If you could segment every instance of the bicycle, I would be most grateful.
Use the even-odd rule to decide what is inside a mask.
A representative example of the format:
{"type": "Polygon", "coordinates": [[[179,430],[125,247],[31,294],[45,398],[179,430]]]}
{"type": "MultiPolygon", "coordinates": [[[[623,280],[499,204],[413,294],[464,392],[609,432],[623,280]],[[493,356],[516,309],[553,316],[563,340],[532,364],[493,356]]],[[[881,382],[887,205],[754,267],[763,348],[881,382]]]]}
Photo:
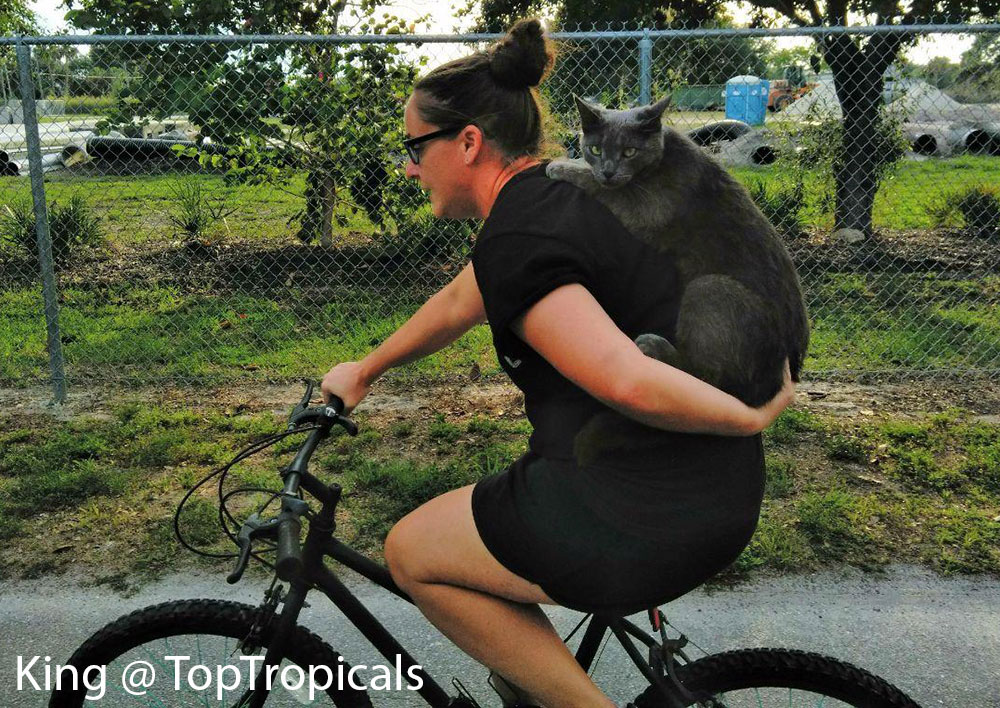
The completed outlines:
{"type": "MultiPolygon", "coordinates": [[[[335,538],[335,513],[342,491],[338,483],[327,484],[307,471],[310,457],[336,424],[355,436],[358,427],[344,415],[342,401],[310,407],[313,384],[307,381],[305,394],[290,414],[287,430],[251,445],[188,492],[175,513],[175,530],[186,547],[178,520],[184,504],[199,487],[219,475],[219,518],[225,532],[240,547],[235,568],[226,580],[238,583],[252,557],[271,566],[261,553],[275,552],[274,576],[260,606],[221,600],[188,600],[163,603],[131,612],[99,630],[77,649],[68,662],[81,676],[88,667],[102,667],[114,677],[121,665],[142,660],[176,672],[165,693],[137,695],[121,686],[109,705],[127,705],[134,697],[149,706],[225,705],[239,708],[312,704],[352,708],[372,705],[368,687],[351,679],[353,669],[329,644],[296,622],[310,590],[320,589],[389,662],[395,662],[397,690],[404,670],[408,688],[434,708],[481,708],[459,679],[452,679],[458,695],[450,696],[360,602],[323,561],[328,556],[405,600],[413,601],[393,583],[388,570],[335,538]],[[222,485],[232,465],[286,437],[308,431],[309,435],[282,472],[283,491],[242,488],[225,493],[222,485]],[[237,493],[269,492],[269,501],[240,525],[226,506],[237,493]],[[184,678],[180,657],[204,667],[208,650],[217,652],[218,681],[210,687],[184,678]],[[222,666],[232,670],[235,656],[251,665],[237,686],[224,681],[222,666]],[[266,520],[260,516],[279,497],[281,512],[266,520]],[[302,492],[321,502],[320,511],[313,510],[302,492]],[[303,517],[309,522],[304,544],[299,544],[303,517]],[[321,673],[330,684],[313,680],[321,673]],[[305,686],[306,670],[312,683],[305,686]]],[[[575,658],[588,672],[609,630],[650,685],[628,705],[638,708],[655,708],[763,706],[765,699],[787,705],[811,695],[819,706],[847,705],[859,708],[918,708],[916,703],[888,682],[864,670],[832,658],[790,649],[740,649],[691,660],[684,650],[689,640],[683,635],[668,637],[666,617],[658,607],[649,609],[650,633],[624,617],[585,615],[566,640],[587,624],[575,658]]],[[[49,708],[77,708],[90,703],[84,681],[57,688],[51,696],[49,708]]],[[[517,692],[493,673],[488,680],[507,706],[516,705],[517,692]]]]}

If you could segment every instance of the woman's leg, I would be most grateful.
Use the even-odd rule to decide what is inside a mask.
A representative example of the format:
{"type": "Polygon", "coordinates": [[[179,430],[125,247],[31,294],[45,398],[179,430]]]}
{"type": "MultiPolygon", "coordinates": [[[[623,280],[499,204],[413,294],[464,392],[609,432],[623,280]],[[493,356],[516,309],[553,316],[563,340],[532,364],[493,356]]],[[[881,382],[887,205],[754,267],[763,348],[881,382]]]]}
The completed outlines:
{"type": "Polygon", "coordinates": [[[462,650],[522,688],[547,708],[584,708],[613,706],[584,672],[536,603],[556,604],[538,586],[510,572],[491,555],[480,538],[471,514],[472,485],[446,493],[428,502],[399,521],[386,539],[385,556],[395,582],[412,597],[423,614],[462,650]]]}

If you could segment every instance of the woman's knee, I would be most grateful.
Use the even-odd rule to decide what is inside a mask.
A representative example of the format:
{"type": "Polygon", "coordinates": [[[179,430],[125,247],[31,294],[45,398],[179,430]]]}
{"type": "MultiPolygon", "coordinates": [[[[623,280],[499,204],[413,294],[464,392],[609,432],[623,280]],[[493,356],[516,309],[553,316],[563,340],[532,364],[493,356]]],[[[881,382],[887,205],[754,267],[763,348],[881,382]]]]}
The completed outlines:
{"type": "Polygon", "coordinates": [[[393,580],[400,588],[405,590],[414,579],[415,569],[414,565],[415,531],[414,527],[405,517],[393,526],[386,538],[384,545],[384,556],[393,580]]]}

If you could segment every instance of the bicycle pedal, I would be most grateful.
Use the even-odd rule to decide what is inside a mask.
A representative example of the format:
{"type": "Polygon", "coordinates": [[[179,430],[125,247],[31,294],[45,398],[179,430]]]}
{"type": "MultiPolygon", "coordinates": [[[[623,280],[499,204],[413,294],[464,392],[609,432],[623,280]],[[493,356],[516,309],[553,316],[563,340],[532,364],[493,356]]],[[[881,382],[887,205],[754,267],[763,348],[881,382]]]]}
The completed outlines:
{"type": "Polygon", "coordinates": [[[452,698],[448,704],[448,708],[481,708],[481,707],[461,681],[457,678],[452,678],[452,686],[459,692],[459,695],[452,698]]]}

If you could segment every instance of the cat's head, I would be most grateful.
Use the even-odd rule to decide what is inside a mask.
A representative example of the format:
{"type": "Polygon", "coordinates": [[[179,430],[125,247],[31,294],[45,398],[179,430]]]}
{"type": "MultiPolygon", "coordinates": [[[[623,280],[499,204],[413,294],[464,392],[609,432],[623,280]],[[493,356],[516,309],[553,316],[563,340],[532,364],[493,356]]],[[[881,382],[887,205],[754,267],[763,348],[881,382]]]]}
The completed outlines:
{"type": "Polygon", "coordinates": [[[662,157],[663,145],[661,117],[670,100],[666,97],[651,105],[624,110],[611,110],[575,97],[581,120],[582,131],[581,142],[583,157],[591,167],[598,182],[609,187],[619,187],[628,183],[637,174],[658,163],[662,157]]]}

